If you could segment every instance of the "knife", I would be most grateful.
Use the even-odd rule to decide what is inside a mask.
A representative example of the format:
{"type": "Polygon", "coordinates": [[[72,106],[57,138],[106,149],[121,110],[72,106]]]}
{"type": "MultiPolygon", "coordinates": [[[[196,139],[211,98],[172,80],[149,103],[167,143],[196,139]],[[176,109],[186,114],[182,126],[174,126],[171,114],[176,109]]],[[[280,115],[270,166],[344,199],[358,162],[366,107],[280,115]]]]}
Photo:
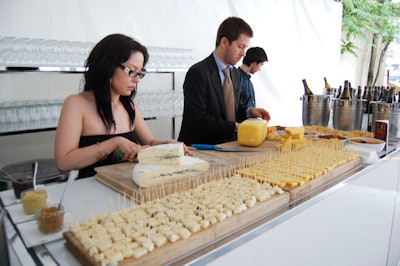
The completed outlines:
{"type": "Polygon", "coordinates": [[[191,147],[193,147],[197,149],[198,150],[211,150],[227,152],[260,152],[263,150],[255,149],[247,149],[237,148],[221,147],[216,145],[202,144],[192,144],[191,147]]]}

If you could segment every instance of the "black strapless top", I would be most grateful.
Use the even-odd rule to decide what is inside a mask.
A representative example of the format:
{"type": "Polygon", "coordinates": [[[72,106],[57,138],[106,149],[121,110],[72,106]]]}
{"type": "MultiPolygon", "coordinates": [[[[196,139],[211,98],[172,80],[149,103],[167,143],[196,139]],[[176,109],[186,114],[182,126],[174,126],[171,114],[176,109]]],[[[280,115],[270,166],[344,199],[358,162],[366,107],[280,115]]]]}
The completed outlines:
{"type": "MultiPolygon", "coordinates": [[[[126,138],[131,141],[140,144],[139,140],[134,131],[129,132],[111,135],[99,135],[81,136],[79,144],[79,148],[92,145],[109,139],[117,136],[121,136],[126,138]]],[[[113,164],[123,162],[121,158],[118,156],[117,151],[113,151],[106,159],[96,162],[96,163],[86,167],[79,170],[78,178],[94,176],[96,173],[94,169],[96,167],[113,164]]]]}

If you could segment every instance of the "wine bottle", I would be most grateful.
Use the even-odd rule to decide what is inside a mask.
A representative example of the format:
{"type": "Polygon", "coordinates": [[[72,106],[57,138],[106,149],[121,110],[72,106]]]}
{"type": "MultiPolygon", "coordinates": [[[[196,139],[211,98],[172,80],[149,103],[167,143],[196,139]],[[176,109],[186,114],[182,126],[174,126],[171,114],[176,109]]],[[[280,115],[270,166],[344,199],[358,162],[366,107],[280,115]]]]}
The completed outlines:
{"type": "Polygon", "coordinates": [[[367,126],[367,131],[372,132],[372,126],[373,120],[372,122],[373,117],[372,110],[372,103],[373,101],[374,103],[377,92],[377,88],[375,86],[374,89],[371,86],[370,88],[367,100],[368,101],[367,112],[368,116],[366,117],[368,118],[367,121],[368,121],[367,126]]]}
{"type": "Polygon", "coordinates": [[[341,94],[340,95],[339,99],[345,99],[350,100],[351,98],[349,88],[349,84],[348,80],[345,80],[343,90],[341,94]]]}
{"type": "Polygon", "coordinates": [[[372,111],[372,105],[373,104],[369,103],[368,108],[368,118],[367,131],[372,132],[372,121],[373,123],[372,118],[373,118],[372,111]]]}
{"type": "Polygon", "coordinates": [[[373,97],[373,101],[379,101],[379,87],[376,86],[375,85],[372,93],[373,97]]]}
{"type": "Polygon", "coordinates": [[[373,100],[372,91],[371,93],[372,89],[371,87],[368,87],[366,88],[367,92],[366,104],[364,109],[364,113],[368,114],[370,102],[373,100]]]}
{"type": "Polygon", "coordinates": [[[339,98],[342,92],[342,86],[340,85],[337,92],[336,98],[339,98]]]}
{"type": "Polygon", "coordinates": [[[364,90],[362,95],[362,99],[366,100],[367,98],[367,86],[364,86],[364,90]]]}
{"type": "Polygon", "coordinates": [[[388,95],[386,101],[387,103],[391,103],[395,102],[395,88],[393,87],[392,86],[389,90],[388,95]]]}
{"type": "Polygon", "coordinates": [[[348,89],[350,97],[350,99],[353,99],[355,96],[355,89],[353,89],[350,82],[348,82],[348,89]]]}
{"type": "Polygon", "coordinates": [[[303,82],[304,90],[304,95],[313,95],[313,94],[309,87],[308,86],[307,81],[306,83],[306,79],[303,79],[302,82],[303,82]]]}
{"type": "Polygon", "coordinates": [[[381,92],[379,101],[386,102],[388,101],[389,91],[389,90],[382,86],[381,88],[381,92]]]}
{"type": "Polygon", "coordinates": [[[328,82],[326,78],[327,77],[324,77],[324,81],[325,93],[328,95],[334,95],[335,89],[334,90],[328,82]]]}
{"type": "Polygon", "coordinates": [[[362,99],[362,93],[361,86],[358,86],[357,91],[355,98],[358,99],[362,99]]]}
{"type": "Polygon", "coordinates": [[[326,77],[324,77],[325,88],[327,89],[331,89],[331,87],[329,83],[327,81],[326,77]]]}

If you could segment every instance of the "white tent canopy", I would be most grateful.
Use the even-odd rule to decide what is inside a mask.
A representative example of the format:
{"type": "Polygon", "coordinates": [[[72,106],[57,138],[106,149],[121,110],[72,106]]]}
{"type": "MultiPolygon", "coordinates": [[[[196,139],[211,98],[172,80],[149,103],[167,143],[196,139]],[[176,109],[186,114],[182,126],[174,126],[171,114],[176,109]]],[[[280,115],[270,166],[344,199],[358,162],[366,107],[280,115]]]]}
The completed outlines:
{"type": "Polygon", "coordinates": [[[96,42],[110,33],[123,33],[133,37],[146,45],[176,48],[188,48],[194,50],[194,63],[209,55],[214,48],[216,32],[220,23],[228,16],[239,16],[245,20],[253,27],[254,35],[250,46],[260,46],[266,50],[269,61],[252,79],[255,86],[257,105],[268,109],[272,115],[271,125],[302,125],[302,103],[299,97],[303,94],[302,79],[306,78],[309,85],[315,94],[322,94],[323,85],[323,77],[327,77],[329,82],[335,86],[344,82],[340,77],[340,57],[341,3],[333,0],[277,0],[273,1],[257,0],[243,1],[215,0],[117,0],[113,1],[101,0],[70,0],[66,1],[56,0],[20,0],[16,1],[0,1],[0,36],[8,36],[96,42]]]}

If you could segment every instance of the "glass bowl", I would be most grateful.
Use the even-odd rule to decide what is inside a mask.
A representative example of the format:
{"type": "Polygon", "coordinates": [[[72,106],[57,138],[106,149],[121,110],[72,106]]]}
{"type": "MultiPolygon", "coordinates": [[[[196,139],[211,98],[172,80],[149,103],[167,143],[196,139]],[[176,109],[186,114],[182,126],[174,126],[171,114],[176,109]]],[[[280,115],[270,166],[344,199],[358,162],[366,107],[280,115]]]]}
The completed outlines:
{"type": "Polygon", "coordinates": [[[61,205],[59,209],[57,205],[51,205],[53,206],[44,207],[36,210],[35,214],[38,227],[39,231],[44,234],[49,234],[56,233],[62,230],[64,223],[64,215],[65,213],[63,205],[62,207],[61,205]]]}
{"type": "Polygon", "coordinates": [[[37,208],[38,209],[44,207],[47,205],[47,193],[45,189],[44,188],[40,188],[36,190],[32,189],[28,189],[21,192],[21,199],[23,208],[25,213],[28,214],[34,214],[37,208]]]}
{"type": "Polygon", "coordinates": [[[21,192],[28,189],[33,188],[33,185],[32,178],[19,178],[17,179],[12,181],[12,185],[14,192],[15,197],[19,200],[21,196],[21,192]]]}

